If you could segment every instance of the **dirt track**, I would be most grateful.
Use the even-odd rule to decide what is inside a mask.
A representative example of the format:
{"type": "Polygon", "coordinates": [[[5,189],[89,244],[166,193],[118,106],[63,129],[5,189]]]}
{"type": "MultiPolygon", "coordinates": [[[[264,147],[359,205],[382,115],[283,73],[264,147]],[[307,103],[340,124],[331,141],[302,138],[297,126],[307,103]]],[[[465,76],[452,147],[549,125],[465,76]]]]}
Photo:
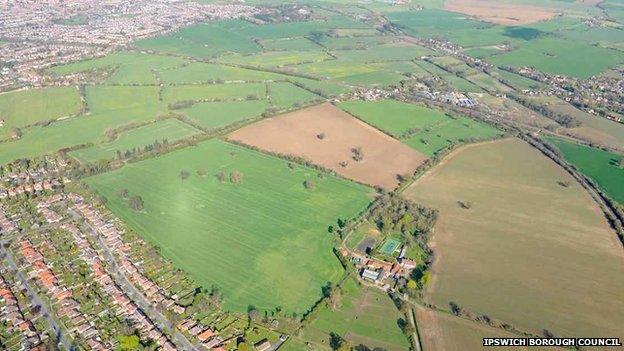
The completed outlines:
{"type": "Polygon", "coordinates": [[[412,172],[426,159],[424,155],[344,112],[331,104],[327,103],[266,119],[229,134],[229,139],[237,141],[276,153],[303,157],[314,163],[335,171],[343,176],[363,183],[390,189],[398,185],[397,176],[412,172]],[[356,162],[352,149],[361,147],[363,158],[356,162]],[[317,137],[323,132],[324,138],[317,137]],[[340,164],[347,162],[346,167],[340,164]]]}

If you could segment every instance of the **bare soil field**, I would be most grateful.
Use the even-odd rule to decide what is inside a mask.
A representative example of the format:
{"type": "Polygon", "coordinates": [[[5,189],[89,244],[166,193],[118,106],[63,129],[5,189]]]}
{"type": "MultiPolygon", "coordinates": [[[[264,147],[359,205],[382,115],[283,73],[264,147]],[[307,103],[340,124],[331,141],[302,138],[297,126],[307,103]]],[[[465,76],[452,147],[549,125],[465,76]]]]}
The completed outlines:
{"type": "Polygon", "coordinates": [[[439,209],[440,215],[431,242],[435,255],[432,280],[426,288],[425,301],[447,309],[451,300],[475,315],[485,315],[509,323],[518,329],[540,335],[546,329],[558,336],[624,336],[624,299],[624,251],[614,231],[609,227],[603,214],[584,189],[556,164],[522,141],[514,139],[472,145],[456,150],[439,165],[408,188],[405,193],[408,198],[439,209]]]}
{"type": "Polygon", "coordinates": [[[391,189],[398,185],[398,176],[413,172],[427,157],[367,124],[355,118],[331,104],[327,103],[266,119],[236,131],[229,135],[229,139],[276,153],[301,157],[332,170],[345,177],[366,184],[391,189]],[[361,158],[358,162],[358,152],[353,151],[359,147],[361,158]]]}
{"type": "MultiPolygon", "coordinates": [[[[519,336],[498,328],[491,327],[483,324],[444,313],[420,307],[415,310],[417,318],[419,335],[423,349],[427,350],[464,351],[483,350],[482,339],[486,337],[517,337],[519,336]]],[[[496,347],[490,347],[491,350],[509,350],[512,348],[496,347]]],[[[517,347],[512,350],[529,350],[529,348],[517,347]]]]}
{"type": "Polygon", "coordinates": [[[483,0],[448,0],[444,2],[444,9],[449,11],[456,12],[472,16],[484,21],[504,25],[518,25],[527,24],[550,19],[558,13],[553,9],[527,5],[504,3],[499,1],[483,0]]]}

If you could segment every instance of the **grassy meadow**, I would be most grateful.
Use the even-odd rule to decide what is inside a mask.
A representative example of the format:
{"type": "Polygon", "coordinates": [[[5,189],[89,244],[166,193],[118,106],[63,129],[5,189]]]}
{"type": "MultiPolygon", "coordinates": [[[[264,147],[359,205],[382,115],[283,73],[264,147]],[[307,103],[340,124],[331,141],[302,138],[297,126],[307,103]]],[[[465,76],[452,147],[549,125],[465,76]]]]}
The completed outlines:
{"type": "Polygon", "coordinates": [[[116,157],[117,151],[124,152],[135,148],[140,149],[156,141],[161,142],[166,139],[170,143],[199,133],[200,131],[191,126],[176,119],[167,119],[143,126],[123,133],[114,141],[98,144],[89,148],[81,149],[71,152],[70,155],[82,162],[96,162],[103,159],[108,160],[112,159],[116,157]]]}
{"type": "Polygon", "coordinates": [[[575,143],[566,141],[562,139],[549,137],[547,141],[555,145],[561,152],[564,156],[566,160],[575,166],[592,179],[612,198],[622,204],[624,204],[624,173],[624,166],[620,166],[620,160],[624,159],[624,155],[606,151],[575,143]]]}
{"type": "Polygon", "coordinates": [[[342,271],[337,259],[332,253],[331,237],[327,232],[328,225],[334,224],[338,217],[347,218],[356,215],[370,201],[369,188],[328,175],[318,178],[318,171],[303,167],[289,168],[286,161],[218,140],[212,140],[159,157],[128,165],[119,170],[86,179],[87,183],[108,199],[108,207],[134,230],[162,249],[162,254],[206,287],[219,286],[223,291],[225,308],[244,312],[250,304],[260,309],[272,309],[279,305],[288,311],[300,313],[309,308],[321,295],[321,286],[338,278],[342,271]],[[118,196],[119,189],[127,188],[131,196],[138,195],[143,198],[146,207],[140,212],[133,211],[126,200],[118,196]],[[242,182],[232,183],[228,178],[236,171],[242,174],[242,182]],[[190,173],[189,179],[183,180],[178,176],[183,169],[190,173]],[[306,179],[314,183],[314,189],[306,189],[303,184],[306,179]],[[223,171],[226,178],[223,182],[215,176],[223,171]]]}
{"type": "Polygon", "coordinates": [[[624,322],[624,301],[618,298],[624,294],[624,258],[619,241],[598,207],[580,185],[561,168],[525,143],[514,139],[465,146],[449,155],[439,167],[429,172],[407,189],[405,195],[413,200],[439,209],[440,215],[432,241],[436,257],[433,265],[432,278],[425,292],[425,301],[447,309],[451,301],[476,314],[502,320],[521,330],[542,335],[544,328],[558,336],[622,336],[621,326],[624,322]],[[468,209],[459,205],[459,201],[470,204],[468,209]]]}
{"type": "Polygon", "coordinates": [[[221,102],[216,102],[198,103],[189,108],[184,109],[177,111],[184,114],[198,125],[206,129],[217,129],[223,127],[252,118],[259,117],[270,105],[264,100],[251,100],[253,101],[221,102]]]}
{"type": "Polygon", "coordinates": [[[501,134],[499,131],[488,125],[465,117],[450,117],[441,111],[413,104],[405,103],[394,100],[384,100],[375,102],[351,101],[339,104],[340,107],[368,123],[402,140],[406,144],[430,156],[453,143],[464,140],[490,139],[501,134]]]}
{"type": "Polygon", "coordinates": [[[409,350],[410,342],[398,326],[398,321],[405,318],[397,309],[388,295],[378,289],[360,286],[354,279],[349,278],[344,282],[341,292],[341,305],[334,310],[325,305],[320,307],[318,313],[304,329],[299,336],[294,336],[282,347],[286,351],[302,351],[310,349],[305,345],[306,342],[311,344],[314,350],[331,350],[329,343],[330,333],[335,333],[341,336],[353,346],[364,345],[371,349],[378,347],[390,351],[398,351],[409,350]]]}
{"type": "Polygon", "coordinates": [[[0,119],[4,119],[4,125],[0,129],[0,139],[6,137],[9,130],[14,127],[20,128],[40,122],[52,120],[77,114],[81,111],[82,107],[80,96],[76,87],[53,87],[55,88],[31,89],[0,93],[0,119]]]}

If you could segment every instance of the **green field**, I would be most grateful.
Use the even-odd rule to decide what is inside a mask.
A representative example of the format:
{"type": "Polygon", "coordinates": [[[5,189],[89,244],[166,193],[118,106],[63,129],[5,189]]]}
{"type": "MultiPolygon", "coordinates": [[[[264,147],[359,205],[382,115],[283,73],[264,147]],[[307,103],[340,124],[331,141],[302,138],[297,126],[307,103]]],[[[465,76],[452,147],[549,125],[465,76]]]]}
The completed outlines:
{"type": "Polygon", "coordinates": [[[325,96],[329,96],[338,95],[350,91],[350,89],[344,85],[333,81],[323,80],[316,80],[304,78],[293,77],[288,80],[302,86],[306,89],[314,92],[320,95],[325,96]]]}
{"type": "Polygon", "coordinates": [[[336,333],[348,341],[352,346],[365,345],[371,349],[378,347],[390,351],[401,351],[408,350],[410,346],[409,341],[398,326],[398,320],[405,318],[397,309],[389,297],[383,292],[375,288],[360,287],[353,279],[347,279],[342,287],[341,300],[341,306],[334,311],[325,305],[320,306],[318,314],[303,330],[299,336],[294,336],[284,345],[283,350],[288,351],[303,351],[311,349],[305,346],[306,342],[312,344],[314,350],[331,350],[329,345],[330,333],[336,333]]]}
{"type": "Polygon", "coordinates": [[[164,101],[169,103],[188,100],[198,101],[205,100],[228,100],[245,99],[249,96],[255,99],[265,99],[265,85],[262,83],[247,83],[245,84],[222,84],[200,85],[180,85],[166,86],[163,90],[162,96],[164,101]]]}
{"type": "Polygon", "coordinates": [[[176,119],[167,119],[122,133],[116,140],[109,142],[96,145],[85,149],[80,149],[69,154],[82,162],[95,162],[102,159],[112,159],[116,157],[117,151],[123,152],[137,148],[139,149],[156,141],[161,142],[166,139],[169,142],[174,142],[180,139],[188,137],[198,133],[198,130],[176,119]]]}
{"type": "Polygon", "coordinates": [[[200,24],[185,28],[164,36],[141,40],[134,44],[139,48],[187,56],[204,57],[212,57],[227,52],[251,53],[260,51],[260,47],[250,38],[233,29],[244,21],[234,20],[228,21],[215,22],[208,24],[200,24]]]}
{"type": "Polygon", "coordinates": [[[266,40],[260,42],[261,46],[268,51],[317,51],[321,49],[321,47],[312,41],[304,37],[297,37],[295,38],[285,38],[266,40]]]}
{"type": "Polygon", "coordinates": [[[417,61],[417,65],[431,74],[437,76],[447,83],[449,87],[455,90],[462,92],[472,92],[481,93],[485,91],[473,83],[454,74],[446,71],[439,67],[429,62],[423,61],[417,61]]]}
{"type": "Polygon", "coordinates": [[[184,66],[173,69],[165,70],[158,72],[161,79],[164,83],[174,84],[183,84],[206,83],[218,81],[253,81],[282,80],[288,78],[286,76],[270,72],[220,65],[198,62],[194,62],[184,66]]]}
{"type": "Polygon", "coordinates": [[[56,75],[64,75],[91,70],[107,68],[115,70],[105,83],[114,84],[156,84],[156,79],[153,72],[158,70],[169,69],[182,65],[186,62],[179,58],[167,56],[152,55],[130,52],[118,52],[101,58],[86,60],[64,65],[53,67],[48,71],[56,75]]]}
{"type": "Polygon", "coordinates": [[[286,109],[296,107],[294,106],[304,104],[320,98],[321,97],[307,90],[298,87],[290,83],[271,83],[268,90],[268,95],[272,105],[277,107],[286,109]]]}
{"type": "Polygon", "coordinates": [[[242,55],[234,54],[223,56],[219,59],[220,62],[245,66],[262,67],[278,67],[297,64],[315,62],[319,62],[330,59],[332,57],[321,51],[272,51],[251,55],[242,55]]]}
{"type": "Polygon", "coordinates": [[[624,53],[613,50],[601,48],[580,42],[548,37],[527,41],[519,48],[508,53],[497,55],[488,60],[499,66],[512,66],[516,67],[527,66],[532,66],[543,72],[553,74],[561,74],[579,78],[586,78],[595,75],[624,62],[624,53]],[[585,63],[592,61],[591,66],[585,63]]]}
{"type": "Polygon", "coordinates": [[[285,161],[218,140],[212,140],[156,158],[128,165],[119,170],[86,179],[87,183],[108,199],[107,206],[134,230],[161,248],[162,254],[206,287],[217,285],[223,290],[225,308],[244,312],[249,304],[261,309],[271,309],[277,306],[300,313],[308,309],[321,295],[321,286],[336,279],[341,273],[340,265],[331,250],[331,238],[325,229],[339,218],[354,216],[370,201],[368,188],[328,175],[318,179],[316,171],[302,166],[292,170],[285,161]],[[127,188],[130,194],[142,196],[145,204],[144,212],[134,212],[125,200],[118,196],[118,190],[127,188]],[[220,182],[215,175],[223,170],[228,177],[234,170],[243,174],[243,182],[235,184],[227,180],[220,182]],[[316,185],[310,191],[303,186],[304,180],[311,180],[316,185]],[[186,180],[180,180],[179,173],[185,169],[192,175],[186,180]],[[206,171],[206,177],[197,176],[196,171],[206,171]]]}
{"type": "Polygon", "coordinates": [[[440,111],[413,104],[405,103],[394,100],[383,100],[374,102],[356,101],[345,102],[338,105],[342,108],[368,123],[400,139],[404,139],[404,143],[430,156],[454,142],[487,139],[498,136],[502,133],[486,124],[464,117],[451,118],[440,111]],[[410,135],[405,135],[408,131],[410,135]]]}
{"type": "Polygon", "coordinates": [[[264,100],[253,100],[255,101],[226,102],[211,102],[194,104],[192,107],[178,111],[188,116],[197,125],[207,129],[217,129],[238,122],[255,117],[259,117],[266,109],[270,105],[264,100]]]}
{"type": "Polygon", "coordinates": [[[567,161],[574,165],[585,174],[590,177],[612,198],[622,204],[624,204],[624,167],[620,167],[619,163],[624,157],[624,155],[610,152],[566,141],[562,139],[548,137],[547,141],[555,145],[562,153],[567,161]]]}
{"type": "Polygon", "coordinates": [[[105,142],[105,131],[110,128],[114,128],[137,122],[151,121],[166,111],[166,106],[158,100],[158,88],[153,86],[111,86],[98,85],[86,87],[86,100],[91,114],[55,122],[45,127],[37,126],[22,129],[23,135],[20,139],[6,143],[0,143],[0,164],[13,161],[19,158],[32,157],[53,152],[60,149],[82,144],[105,142]]]}
{"type": "Polygon", "coordinates": [[[14,127],[21,128],[39,122],[52,120],[62,117],[74,115],[80,112],[82,108],[78,91],[76,87],[56,87],[54,88],[32,89],[4,93],[0,93],[0,119],[4,120],[4,126],[0,127],[0,139],[6,137],[9,130],[14,127]]]}
{"type": "Polygon", "coordinates": [[[566,172],[535,149],[515,138],[467,146],[450,155],[441,165],[422,177],[404,192],[409,199],[438,209],[440,213],[431,244],[435,251],[431,283],[426,287],[425,300],[448,310],[451,300],[475,315],[486,315],[506,322],[521,330],[542,335],[544,328],[559,336],[592,335],[623,335],[624,301],[614,297],[624,295],[624,266],[620,243],[601,211],[584,189],[566,172]],[[470,204],[468,209],[459,205],[459,201],[470,204]],[[569,182],[566,187],[559,184],[569,182]]]}

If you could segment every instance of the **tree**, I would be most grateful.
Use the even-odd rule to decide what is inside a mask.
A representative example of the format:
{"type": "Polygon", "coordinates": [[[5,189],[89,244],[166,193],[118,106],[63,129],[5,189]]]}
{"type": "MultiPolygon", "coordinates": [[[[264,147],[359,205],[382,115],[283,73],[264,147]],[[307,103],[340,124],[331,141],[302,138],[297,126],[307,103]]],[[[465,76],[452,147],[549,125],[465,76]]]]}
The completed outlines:
{"type": "Polygon", "coordinates": [[[317,138],[321,140],[325,139],[326,135],[324,132],[320,132],[322,133],[317,134],[317,138]]]}
{"type": "Polygon", "coordinates": [[[463,311],[459,305],[453,301],[452,300],[449,304],[452,313],[457,316],[461,315],[463,311]]]}
{"type": "Polygon", "coordinates": [[[9,129],[8,134],[11,139],[17,139],[21,138],[22,134],[21,130],[19,128],[13,127],[9,129]]]}
{"type": "Polygon", "coordinates": [[[182,170],[179,175],[180,179],[184,181],[185,180],[189,178],[190,174],[188,171],[184,170],[182,170]]]}
{"type": "Polygon", "coordinates": [[[363,155],[362,148],[358,146],[359,147],[352,148],[352,150],[351,150],[353,154],[352,158],[356,161],[358,162],[362,160],[363,159],[363,155]]]}
{"type": "Polygon", "coordinates": [[[248,307],[248,316],[250,320],[250,321],[254,322],[257,321],[260,316],[260,312],[255,308],[256,307],[251,305],[249,306],[248,307]]]}
{"type": "Polygon", "coordinates": [[[327,303],[331,310],[335,311],[337,309],[341,307],[341,303],[342,295],[340,289],[333,288],[330,292],[328,297],[327,298],[327,303]]]}
{"type": "Polygon", "coordinates": [[[121,189],[118,191],[118,195],[123,198],[128,198],[129,194],[129,193],[128,189],[124,188],[125,189],[121,189]]]}
{"type": "Polygon", "coordinates": [[[130,207],[134,210],[138,212],[142,211],[144,208],[144,203],[141,197],[137,195],[130,198],[130,207]]]}
{"type": "Polygon", "coordinates": [[[342,346],[346,344],[345,340],[339,335],[331,331],[330,336],[330,347],[334,350],[340,350],[342,346]]]}
{"type": "Polygon", "coordinates": [[[196,171],[198,176],[203,177],[205,177],[207,173],[205,169],[199,169],[196,171]]]}
{"type": "Polygon", "coordinates": [[[314,188],[314,184],[313,182],[309,180],[305,180],[303,183],[304,187],[309,190],[310,190],[314,188]]]}
{"type": "Polygon", "coordinates": [[[224,182],[226,180],[226,176],[224,172],[222,171],[220,171],[220,172],[216,174],[216,177],[220,182],[224,182]]]}
{"type": "Polygon", "coordinates": [[[231,172],[230,177],[230,181],[235,184],[241,183],[243,179],[243,174],[240,172],[236,170],[235,170],[231,172]]]}

